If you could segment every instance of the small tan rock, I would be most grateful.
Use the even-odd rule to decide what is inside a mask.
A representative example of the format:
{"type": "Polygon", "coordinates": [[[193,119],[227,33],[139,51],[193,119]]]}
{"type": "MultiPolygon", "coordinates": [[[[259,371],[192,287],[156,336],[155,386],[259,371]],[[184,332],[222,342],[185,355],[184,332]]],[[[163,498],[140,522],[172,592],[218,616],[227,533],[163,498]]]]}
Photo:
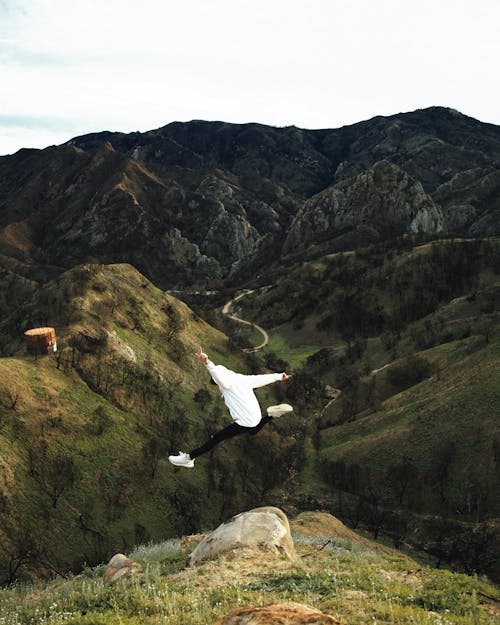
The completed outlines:
{"type": "Polygon", "coordinates": [[[113,582],[124,576],[135,574],[142,572],[142,564],[128,558],[122,554],[115,554],[111,559],[106,566],[106,569],[103,575],[103,581],[108,582],[113,582]]]}
{"type": "Polygon", "coordinates": [[[310,606],[290,602],[286,603],[273,603],[263,606],[241,608],[230,614],[218,620],[214,625],[329,625],[342,625],[338,620],[315,609],[310,606]]]}

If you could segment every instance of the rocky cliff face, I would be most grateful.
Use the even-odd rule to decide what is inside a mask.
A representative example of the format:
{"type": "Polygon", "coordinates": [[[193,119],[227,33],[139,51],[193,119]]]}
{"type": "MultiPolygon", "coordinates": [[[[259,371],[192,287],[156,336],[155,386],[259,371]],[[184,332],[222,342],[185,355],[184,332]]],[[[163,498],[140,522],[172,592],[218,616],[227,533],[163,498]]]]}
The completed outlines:
{"type": "Polygon", "coordinates": [[[313,130],[196,121],[172,124],[151,132],[126,134],[104,132],[76,138],[67,145],[40,150],[23,150],[12,156],[0,158],[0,266],[12,271],[13,262],[26,278],[47,275],[89,259],[104,262],[129,262],[166,289],[220,284],[225,279],[254,273],[271,262],[279,261],[284,243],[286,252],[300,244],[301,248],[342,238],[346,250],[403,231],[438,233],[447,228],[453,233],[469,236],[498,234],[500,218],[500,128],[474,120],[452,110],[436,107],[411,113],[377,118],[339,129],[313,130]]]}
{"type": "Polygon", "coordinates": [[[414,180],[398,167],[386,161],[381,161],[366,171],[333,186],[307,200],[294,219],[284,247],[286,253],[319,241],[330,240],[350,229],[363,225],[370,225],[374,239],[389,234],[408,232],[425,232],[431,234],[438,234],[446,229],[445,219],[442,210],[424,190],[420,182],[414,180]]]}
{"type": "Polygon", "coordinates": [[[441,205],[451,231],[465,234],[469,236],[490,236],[498,234],[500,226],[500,170],[491,167],[470,169],[457,173],[448,181],[439,186],[434,193],[434,197],[441,205]]]}
{"type": "Polygon", "coordinates": [[[164,287],[203,284],[220,280],[230,272],[232,267],[258,252],[264,242],[282,234],[288,204],[293,204],[276,185],[268,183],[265,195],[244,188],[238,179],[218,170],[181,173],[176,177],[154,173],[141,163],[117,151],[108,141],[95,152],[85,152],[74,145],[17,155],[2,163],[5,175],[0,183],[4,191],[0,204],[0,244],[4,255],[12,256],[23,262],[65,268],[90,260],[131,263],[164,287]]]}

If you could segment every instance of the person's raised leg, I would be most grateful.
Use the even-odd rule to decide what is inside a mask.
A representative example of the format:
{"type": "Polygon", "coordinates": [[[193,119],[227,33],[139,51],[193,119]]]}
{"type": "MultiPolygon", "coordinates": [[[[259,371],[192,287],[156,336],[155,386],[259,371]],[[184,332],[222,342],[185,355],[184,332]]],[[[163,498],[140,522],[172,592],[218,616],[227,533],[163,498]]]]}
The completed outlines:
{"type": "Polygon", "coordinates": [[[189,457],[193,460],[199,456],[209,451],[218,444],[223,441],[244,433],[248,432],[249,429],[234,422],[211,436],[208,441],[199,447],[189,452],[189,457]]]}
{"type": "Polygon", "coordinates": [[[268,415],[265,416],[264,415],[258,425],[251,428],[247,428],[250,434],[253,435],[257,434],[264,426],[272,420],[272,417],[268,415]]]}

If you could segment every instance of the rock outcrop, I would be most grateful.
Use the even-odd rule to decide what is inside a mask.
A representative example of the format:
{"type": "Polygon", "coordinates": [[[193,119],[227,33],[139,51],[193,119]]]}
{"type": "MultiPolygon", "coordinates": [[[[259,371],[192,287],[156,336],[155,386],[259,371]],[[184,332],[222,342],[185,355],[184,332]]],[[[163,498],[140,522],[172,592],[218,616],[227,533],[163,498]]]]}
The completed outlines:
{"type": "Polygon", "coordinates": [[[220,526],[206,537],[191,554],[188,559],[188,566],[196,566],[207,560],[213,559],[220,554],[236,549],[265,547],[275,552],[282,553],[292,559],[295,555],[294,546],[287,517],[280,509],[272,507],[261,507],[239,514],[220,526]]]}
{"type": "Polygon", "coordinates": [[[381,161],[368,170],[352,178],[341,182],[310,198],[296,216],[293,222],[284,247],[284,252],[292,252],[298,248],[333,238],[348,230],[362,225],[369,226],[373,231],[375,236],[383,236],[387,233],[422,232],[437,234],[445,229],[445,220],[441,209],[425,191],[420,183],[412,178],[397,166],[385,161],[381,161]]]}
{"type": "Polygon", "coordinates": [[[103,576],[103,581],[108,582],[114,582],[124,576],[128,576],[142,572],[142,565],[122,554],[118,553],[113,556],[106,566],[103,576]]]}
{"type": "Polygon", "coordinates": [[[472,236],[490,236],[498,234],[500,219],[500,168],[473,168],[456,174],[448,181],[437,188],[433,196],[442,206],[450,231],[454,233],[462,233],[472,236]]]}
{"type": "Polygon", "coordinates": [[[263,606],[241,608],[230,614],[218,620],[214,625],[268,625],[272,623],[274,625],[342,625],[338,620],[311,607],[296,603],[289,602],[285,603],[273,603],[263,606]]]}

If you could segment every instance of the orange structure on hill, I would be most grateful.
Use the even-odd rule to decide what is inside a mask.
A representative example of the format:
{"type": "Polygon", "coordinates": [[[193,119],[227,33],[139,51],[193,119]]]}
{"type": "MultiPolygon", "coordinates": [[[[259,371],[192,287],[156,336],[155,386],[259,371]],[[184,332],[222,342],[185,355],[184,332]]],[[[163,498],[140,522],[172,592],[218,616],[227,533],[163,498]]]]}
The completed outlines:
{"type": "Polygon", "coordinates": [[[24,334],[26,338],[26,348],[29,354],[48,354],[57,351],[57,345],[55,329],[51,327],[40,327],[27,330],[24,334]]]}

